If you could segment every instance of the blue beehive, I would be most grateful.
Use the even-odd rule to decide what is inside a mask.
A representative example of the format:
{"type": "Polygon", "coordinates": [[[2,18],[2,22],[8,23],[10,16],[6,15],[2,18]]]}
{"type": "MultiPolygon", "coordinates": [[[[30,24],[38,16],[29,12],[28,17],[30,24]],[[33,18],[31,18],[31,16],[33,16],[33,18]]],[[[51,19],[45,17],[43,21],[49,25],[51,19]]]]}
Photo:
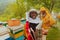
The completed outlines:
{"type": "Polygon", "coordinates": [[[24,40],[24,36],[23,35],[21,36],[15,40],[24,40]]]}
{"type": "Polygon", "coordinates": [[[4,40],[16,40],[14,38],[10,37],[8,38],[4,40]]]}

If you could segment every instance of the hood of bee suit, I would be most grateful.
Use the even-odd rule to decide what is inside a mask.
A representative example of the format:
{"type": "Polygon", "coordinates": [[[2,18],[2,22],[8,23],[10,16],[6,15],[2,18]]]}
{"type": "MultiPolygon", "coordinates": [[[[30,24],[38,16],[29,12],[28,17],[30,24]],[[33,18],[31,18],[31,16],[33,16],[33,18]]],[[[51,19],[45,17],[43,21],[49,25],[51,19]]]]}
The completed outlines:
{"type": "Polygon", "coordinates": [[[45,11],[47,15],[50,15],[50,13],[48,9],[44,7],[41,7],[40,9],[40,13],[41,12],[45,11]]]}
{"type": "MultiPolygon", "coordinates": [[[[29,13],[33,11],[37,12],[38,14],[39,12],[39,11],[35,9],[31,9],[27,12],[26,13],[26,20],[29,21],[31,19],[32,22],[32,20],[29,16],[29,13]]],[[[36,20],[38,21],[37,18],[36,20]]],[[[34,23],[34,22],[33,21],[33,23],[34,23]]],[[[37,23],[38,23],[38,22],[37,21],[37,23]]]]}

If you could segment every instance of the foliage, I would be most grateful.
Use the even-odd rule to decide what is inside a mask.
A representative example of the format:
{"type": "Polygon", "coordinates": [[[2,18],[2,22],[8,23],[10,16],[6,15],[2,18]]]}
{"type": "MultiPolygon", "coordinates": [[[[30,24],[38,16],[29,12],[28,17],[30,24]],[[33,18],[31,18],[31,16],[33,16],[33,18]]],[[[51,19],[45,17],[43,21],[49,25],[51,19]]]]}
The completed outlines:
{"type": "Polygon", "coordinates": [[[1,14],[0,19],[0,20],[4,20],[2,21],[7,20],[8,20],[12,18],[16,18],[19,19],[24,17],[25,19],[25,15],[26,11],[28,11],[32,8],[34,8],[40,10],[41,7],[43,6],[49,9],[50,12],[54,11],[55,12],[60,12],[60,5],[59,7],[60,3],[60,0],[16,0],[15,2],[11,3],[10,2],[4,10],[4,12],[0,13],[1,14]]]}

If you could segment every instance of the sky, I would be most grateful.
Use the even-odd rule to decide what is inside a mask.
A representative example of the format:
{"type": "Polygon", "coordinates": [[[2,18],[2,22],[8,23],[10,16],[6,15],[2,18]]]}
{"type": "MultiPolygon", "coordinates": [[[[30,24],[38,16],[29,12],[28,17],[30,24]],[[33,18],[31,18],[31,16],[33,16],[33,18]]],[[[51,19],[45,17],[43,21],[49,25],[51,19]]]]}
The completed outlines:
{"type": "Polygon", "coordinates": [[[1,12],[5,9],[8,4],[8,3],[12,3],[16,1],[14,0],[0,0],[0,12],[1,12]]]}

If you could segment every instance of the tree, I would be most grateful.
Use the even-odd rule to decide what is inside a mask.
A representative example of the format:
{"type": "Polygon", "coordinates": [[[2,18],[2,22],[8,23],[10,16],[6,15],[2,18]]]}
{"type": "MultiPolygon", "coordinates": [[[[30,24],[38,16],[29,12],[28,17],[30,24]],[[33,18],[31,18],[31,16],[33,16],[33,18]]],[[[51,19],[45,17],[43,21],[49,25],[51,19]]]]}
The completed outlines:
{"type": "Polygon", "coordinates": [[[6,8],[5,8],[4,12],[1,13],[3,13],[1,17],[4,18],[7,18],[8,16],[8,19],[15,18],[20,18],[18,19],[25,17],[25,13],[31,9],[32,8],[34,8],[40,10],[41,7],[43,6],[49,9],[50,12],[54,11],[52,12],[58,12],[56,13],[60,12],[60,5],[59,7],[60,3],[60,0],[16,0],[15,2],[11,3],[10,2],[6,8]],[[5,16],[6,17],[4,17],[4,16],[5,16]]]}
{"type": "Polygon", "coordinates": [[[27,0],[27,4],[28,3],[30,7],[38,7],[38,9],[42,7],[43,6],[49,9],[50,13],[51,12],[54,10],[58,11],[59,8],[60,10],[60,5],[59,7],[60,3],[59,4],[60,0],[27,0]]]}

